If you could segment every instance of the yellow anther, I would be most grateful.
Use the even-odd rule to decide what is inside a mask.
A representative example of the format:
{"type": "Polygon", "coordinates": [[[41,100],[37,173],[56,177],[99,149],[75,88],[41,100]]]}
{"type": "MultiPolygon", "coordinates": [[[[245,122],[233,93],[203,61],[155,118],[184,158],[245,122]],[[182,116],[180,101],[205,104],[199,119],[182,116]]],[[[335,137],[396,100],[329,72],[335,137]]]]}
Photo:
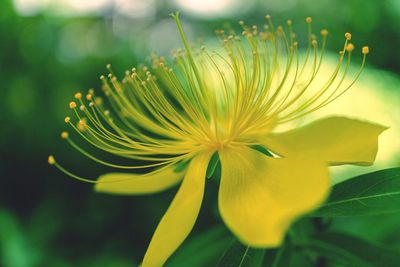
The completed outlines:
{"type": "Polygon", "coordinates": [[[92,94],[94,94],[94,90],[95,89],[91,88],[88,90],[88,94],[94,95],[92,94]]]}
{"type": "Polygon", "coordinates": [[[79,120],[79,122],[78,123],[82,126],[86,125],[86,121],[84,117],[83,119],[79,120]]]}
{"type": "Polygon", "coordinates": [[[239,23],[239,25],[244,25],[244,21],[242,20],[240,20],[239,23]]]}
{"type": "Polygon", "coordinates": [[[109,110],[105,110],[104,113],[105,116],[109,116],[110,115],[110,111],[109,110]]]}
{"type": "Polygon", "coordinates": [[[324,29],[322,31],[321,29],[321,34],[324,38],[325,37],[328,35],[328,30],[324,29]]]}
{"type": "Polygon", "coordinates": [[[50,165],[54,165],[56,162],[54,156],[50,155],[48,158],[48,162],[50,165]]]}
{"type": "Polygon", "coordinates": [[[313,39],[315,40],[312,40],[311,44],[312,42],[312,46],[316,47],[317,45],[317,40],[313,39]]]}
{"type": "Polygon", "coordinates": [[[85,106],[84,105],[80,105],[80,107],[79,107],[82,112],[85,108],[85,106]]]}
{"type": "Polygon", "coordinates": [[[82,98],[82,94],[79,92],[78,92],[73,96],[77,99],[81,99],[82,98]]]}
{"type": "Polygon", "coordinates": [[[290,26],[292,25],[292,20],[287,20],[287,25],[290,26]]]}
{"type": "Polygon", "coordinates": [[[102,74],[100,77],[100,80],[104,80],[105,78],[104,74],[103,76],[102,74]]]}
{"type": "Polygon", "coordinates": [[[298,42],[296,40],[294,43],[293,41],[293,46],[296,47],[298,46],[298,42]]]}
{"type": "Polygon", "coordinates": [[[108,69],[112,68],[111,67],[111,64],[107,64],[106,67],[108,69]]]}
{"type": "Polygon", "coordinates": [[[264,17],[268,20],[272,19],[270,18],[272,17],[268,14],[264,17]]]}
{"type": "Polygon", "coordinates": [[[351,40],[352,35],[350,34],[352,33],[347,32],[345,33],[345,37],[347,40],[351,40]]]}
{"type": "Polygon", "coordinates": [[[362,53],[364,54],[368,54],[369,52],[369,47],[368,46],[364,46],[363,48],[362,46],[362,53]]]}
{"type": "Polygon", "coordinates": [[[95,104],[99,106],[101,106],[103,102],[103,99],[101,97],[97,97],[95,100],[95,104]]]}
{"type": "Polygon", "coordinates": [[[76,102],[72,101],[69,103],[69,107],[72,109],[75,109],[77,105],[76,102]]]}
{"type": "Polygon", "coordinates": [[[351,52],[354,50],[354,45],[351,43],[349,43],[346,47],[346,51],[351,52]]]}
{"type": "Polygon", "coordinates": [[[311,17],[307,17],[305,21],[308,23],[311,23],[312,22],[312,18],[311,17]]]}
{"type": "Polygon", "coordinates": [[[65,117],[64,121],[66,122],[64,123],[69,123],[70,121],[70,117],[65,117]]]}
{"type": "Polygon", "coordinates": [[[86,95],[86,99],[89,101],[92,100],[92,93],[91,95],[90,93],[86,95]]]}
{"type": "Polygon", "coordinates": [[[63,139],[67,139],[69,137],[69,133],[65,131],[64,130],[61,134],[61,138],[63,139]]]}

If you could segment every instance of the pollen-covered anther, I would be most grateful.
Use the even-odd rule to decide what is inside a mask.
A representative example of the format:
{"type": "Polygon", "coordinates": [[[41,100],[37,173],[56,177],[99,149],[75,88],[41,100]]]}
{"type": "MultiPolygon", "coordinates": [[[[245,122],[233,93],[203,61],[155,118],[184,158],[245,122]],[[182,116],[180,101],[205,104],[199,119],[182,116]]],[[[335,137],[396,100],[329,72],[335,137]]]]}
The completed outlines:
{"type": "Polygon", "coordinates": [[[104,80],[105,78],[104,74],[103,76],[102,74],[100,77],[100,80],[104,80]]]}
{"type": "Polygon", "coordinates": [[[76,102],[72,101],[69,103],[70,110],[71,109],[75,109],[77,106],[76,102]]]}
{"type": "Polygon", "coordinates": [[[328,34],[328,30],[324,29],[322,30],[321,30],[320,34],[321,32],[321,36],[326,37],[328,34]]]}
{"type": "Polygon", "coordinates": [[[369,47],[368,46],[364,46],[363,48],[362,46],[362,53],[364,54],[368,54],[369,52],[369,47]]]}
{"type": "Polygon", "coordinates": [[[75,99],[79,99],[78,100],[82,98],[82,94],[79,92],[78,92],[74,95],[75,99]]]}
{"type": "Polygon", "coordinates": [[[70,117],[65,117],[64,121],[65,123],[69,123],[70,121],[70,117]]]}
{"type": "Polygon", "coordinates": [[[69,133],[67,131],[63,131],[61,134],[61,138],[63,139],[67,139],[69,137],[69,133]]]}
{"type": "Polygon", "coordinates": [[[271,18],[271,15],[268,14],[264,17],[268,20],[272,19],[271,18]]]}
{"type": "Polygon", "coordinates": [[[86,108],[85,107],[84,105],[80,105],[79,109],[82,111],[86,108]]]}
{"type": "Polygon", "coordinates": [[[292,20],[287,20],[287,25],[290,26],[292,25],[292,20]]]}
{"type": "Polygon", "coordinates": [[[345,37],[347,40],[351,40],[352,35],[350,34],[352,33],[347,32],[345,33],[345,37]]]}
{"type": "Polygon", "coordinates": [[[89,101],[91,101],[93,96],[93,95],[89,93],[89,94],[86,95],[86,99],[89,101]]]}
{"type": "Polygon", "coordinates": [[[53,155],[49,155],[48,158],[48,162],[50,165],[54,165],[56,163],[55,159],[53,155]]]}
{"type": "Polygon", "coordinates": [[[97,97],[95,100],[95,104],[99,106],[101,106],[103,102],[103,99],[101,97],[97,97]]]}
{"type": "Polygon", "coordinates": [[[91,101],[89,104],[89,107],[93,107],[94,105],[93,101],[92,103],[91,101]]]}
{"type": "Polygon", "coordinates": [[[346,49],[347,52],[352,52],[354,49],[354,45],[352,43],[348,43],[350,44],[347,44],[346,49]]]}
{"type": "Polygon", "coordinates": [[[316,47],[317,45],[317,40],[313,39],[315,40],[311,40],[313,41],[311,42],[313,47],[316,47]]]}
{"type": "Polygon", "coordinates": [[[104,113],[105,116],[109,116],[110,115],[110,111],[109,110],[105,110],[104,113]]]}
{"type": "Polygon", "coordinates": [[[111,67],[111,64],[107,64],[106,67],[108,69],[112,68],[111,67]]]}
{"type": "Polygon", "coordinates": [[[305,21],[307,22],[305,23],[312,23],[312,18],[311,17],[307,17],[305,21]]]}
{"type": "Polygon", "coordinates": [[[237,23],[239,23],[239,25],[243,26],[245,23],[243,20],[241,20],[237,23]]]}

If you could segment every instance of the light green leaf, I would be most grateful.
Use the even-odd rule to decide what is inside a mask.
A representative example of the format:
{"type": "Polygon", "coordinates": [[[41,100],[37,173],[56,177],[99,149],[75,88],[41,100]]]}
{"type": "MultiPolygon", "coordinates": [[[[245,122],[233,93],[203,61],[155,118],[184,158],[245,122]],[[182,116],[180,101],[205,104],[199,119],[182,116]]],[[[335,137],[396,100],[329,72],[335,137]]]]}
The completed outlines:
{"type": "Polygon", "coordinates": [[[224,250],[230,243],[232,237],[230,233],[222,226],[218,226],[204,233],[200,233],[200,234],[184,242],[183,244],[168,261],[165,266],[178,267],[184,267],[188,266],[195,267],[211,266],[215,266],[224,250]]]}
{"type": "Polygon", "coordinates": [[[220,267],[258,267],[262,266],[263,261],[265,253],[265,249],[259,249],[251,248],[240,243],[237,239],[233,239],[222,256],[217,266],[220,267]]]}
{"type": "Polygon", "coordinates": [[[344,266],[382,267],[393,267],[400,266],[400,252],[394,251],[381,247],[358,238],[357,237],[341,233],[324,233],[326,234],[321,234],[309,240],[305,247],[313,251],[319,255],[326,258],[329,262],[343,265],[344,266]]]}
{"type": "Polygon", "coordinates": [[[392,168],[363,175],[347,180],[334,186],[328,201],[318,210],[311,216],[324,217],[338,217],[364,215],[375,215],[400,211],[400,168],[392,168]]]}

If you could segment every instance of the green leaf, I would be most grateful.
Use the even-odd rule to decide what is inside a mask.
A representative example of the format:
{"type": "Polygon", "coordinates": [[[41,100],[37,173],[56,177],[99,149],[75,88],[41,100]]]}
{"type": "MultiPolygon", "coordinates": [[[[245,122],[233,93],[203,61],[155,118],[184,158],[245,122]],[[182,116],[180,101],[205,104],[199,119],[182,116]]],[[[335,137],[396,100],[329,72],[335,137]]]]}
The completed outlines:
{"type": "Polygon", "coordinates": [[[313,251],[319,255],[325,258],[330,262],[347,266],[379,267],[393,267],[400,266],[400,253],[396,251],[390,250],[368,242],[351,235],[340,233],[324,233],[326,234],[321,234],[309,240],[305,247],[313,251]]]}
{"type": "Polygon", "coordinates": [[[312,214],[312,216],[323,217],[339,217],[346,216],[369,215],[375,215],[400,211],[400,168],[392,168],[363,175],[347,180],[334,186],[328,201],[318,210],[312,214]]]}
{"type": "Polygon", "coordinates": [[[262,266],[263,261],[265,253],[265,249],[259,249],[251,248],[240,243],[237,239],[233,239],[230,244],[227,248],[216,266],[221,267],[258,267],[262,266]]]}
{"type": "Polygon", "coordinates": [[[230,243],[232,237],[230,233],[222,226],[218,226],[204,233],[202,233],[184,242],[182,246],[173,255],[167,262],[166,266],[177,267],[184,267],[188,266],[195,267],[211,266],[215,266],[224,250],[230,243]]]}

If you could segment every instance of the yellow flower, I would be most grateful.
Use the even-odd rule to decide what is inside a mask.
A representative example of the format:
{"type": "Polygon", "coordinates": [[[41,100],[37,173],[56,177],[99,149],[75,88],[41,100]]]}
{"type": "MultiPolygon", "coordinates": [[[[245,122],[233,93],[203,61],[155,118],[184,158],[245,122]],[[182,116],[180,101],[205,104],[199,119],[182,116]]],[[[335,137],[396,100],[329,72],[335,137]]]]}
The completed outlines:
{"type": "MultiPolygon", "coordinates": [[[[123,166],[105,162],[88,153],[71,140],[67,132],[61,134],[72,146],[90,158],[108,166],[126,169],[146,169],[146,174],[112,173],[101,176],[95,184],[96,191],[114,194],[145,194],[158,192],[182,183],[173,201],[157,227],[144,258],[142,266],[161,266],[181,244],[191,231],[199,212],[204,192],[206,171],[212,156],[217,152],[222,166],[218,200],[219,210],[225,224],[244,243],[253,247],[276,247],[281,244],[287,230],[296,219],[318,207],[326,199],[330,189],[328,166],[343,164],[369,165],[373,163],[377,150],[378,136],[386,127],[368,122],[342,117],[330,117],[287,132],[272,133],[278,126],[297,119],[325,106],[347,91],[353,83],[342,84],[347,73],[354,45],[350,43],[351,35],[346,33],[343,48],[340,52],[337,67],[330,77],[319,77],[318,72],[321,65],[328,32],[322,29],[320,39],[312,33],[311,18],[305,19],[308,26],[308,47],[304,58],[300,59],[296,37],[292,30],[292,22],[288,20],[286,32],[281,26],[275,28],[269,16],[262,30],[239,21],[243,31],[239,36],[232,32],[217,31],[225,52],[210,53],[203,47],[197,51],[189,47],[177,14],[173,14],[185,48],[174,52],[175,64],[171,68],[163,57],[152,56],[152,72],[147,66],[127,71],[121,83],[111,71],[107,78],[102,75],[103,89],[112,112],[106,109],[102,99],[89,90],[85,102],[81,93],[75,95],[77,102],[69,103],[78,119],[76,126],[68,116],[65,121],[90,144],[106,152],[143,163],[131,166],[123,166]],[[313,81],[326,78],[324,87],[313,88],[313,81]],[[254,147],[263,147],[265,154],[254,147]]],[[[51,155],[48,162],[77,179],[87,180],[65,171],[51,155]]],[[[368,47],[362,47],[363,60],[357,79],[364,65],[368,47]]]]}

